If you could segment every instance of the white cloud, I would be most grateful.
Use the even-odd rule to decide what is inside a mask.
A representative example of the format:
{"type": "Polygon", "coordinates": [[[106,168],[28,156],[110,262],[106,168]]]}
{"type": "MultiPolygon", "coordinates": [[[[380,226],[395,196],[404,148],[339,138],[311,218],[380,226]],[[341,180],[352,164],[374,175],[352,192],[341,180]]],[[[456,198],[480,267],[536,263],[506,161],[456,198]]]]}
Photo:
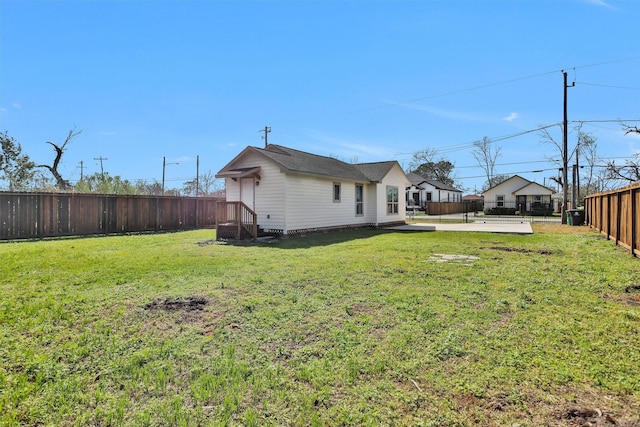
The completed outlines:
{"type": "Polygon", "coordinates": [[[189,162],[194,158],[187,156],[182,156],[180,157],[175,159],[175,162],[180,163],[185,163],[189,162]]]}
{"type": "MultiPolygon", "coordinates": [[[[361,162],[392,159],[395,155],[388,149],[390,147],[373,145],[369,142],[365,142],[347,139],[330,135],[318,130],[312,129],[307,131],[311,139],[316,141],[311,148],[305,149],[308,151],[324,155],[336,156],[344,161],[349,161],[354,160],[361,162]]],[[[293,146],[297,149],[304,149],[293,146]]]]}
{"type": "Polygon", "coordinates": [[[583,0],[587,3],[592,4],[598,6],[604,7],[617,10],[617,8],[602,0],[583,0]]]}
{"type": "Polygon", "coordinates": [[[511,122],[519,118],[519,114],[515,112],[511,112],[509,116],[503,118],[502,120],[506,121],[511,122]]]}
{"type": "Polygon", "coordinates": [[[13,103],[12,106],[13,107],[17,109],[21,109],[22,107],[22,105],[18,103],[13,103]]]}
{"type": "Polygon", "coordinates": [[[406,103],[395,103],[391,101],[388,101],[390,104],[415,110],[422,111],[429,113],[435,116],[444,118],[460,120],[479,121],[483,120],[483,118],[476,114],[443,109],[429,106],[420,106],[412,104],[406,103]]]}

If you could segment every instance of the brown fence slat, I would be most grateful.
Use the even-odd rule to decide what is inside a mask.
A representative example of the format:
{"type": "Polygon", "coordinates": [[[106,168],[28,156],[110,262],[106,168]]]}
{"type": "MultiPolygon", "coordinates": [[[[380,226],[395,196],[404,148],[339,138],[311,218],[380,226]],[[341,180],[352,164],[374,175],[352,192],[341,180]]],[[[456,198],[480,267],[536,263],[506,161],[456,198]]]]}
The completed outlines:
{"type": "Polygon", "coordinates": [[[629,250],[636,256],[640,255],[639,251],[640,245],[638,233],[640,222],[638,207],[640,203],[640,182],[617,190],[590,195],[585,199],[586,221],[587,225],[598,230],[609,239],[614,240],[616,244],[629,250]]]}
{"type": "Polygon", "coordinates": [[[0,240],[22,239],[77,235],[84,235],[172,230],[214,227],[216,223],[216,203],[221,198],[207,197],[194,198],[190,197],[79,194],[75,193],[30,193],[0,192],[0,240]]]}

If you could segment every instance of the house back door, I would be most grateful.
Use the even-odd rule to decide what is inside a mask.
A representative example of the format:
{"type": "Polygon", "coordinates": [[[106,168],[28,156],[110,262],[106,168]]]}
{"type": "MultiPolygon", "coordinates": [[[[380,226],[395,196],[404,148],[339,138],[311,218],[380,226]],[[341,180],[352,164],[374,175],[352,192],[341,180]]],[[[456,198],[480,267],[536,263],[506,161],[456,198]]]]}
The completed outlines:
{"type": "Polygon", "coordinates": [[[250,208],[255,211],[255,193],[254,188],[255,182],[253,177],[249,178],[241,178],[240,189],[240,198],[242,202],[250,208]]]}
{"type": "Polygon", "coordinates": [[[518,195],[517,198],[517,204],[516,208],[520,213],[520,215],[524,215],[527,210],[526,201],[526,195],[518,195]]]}

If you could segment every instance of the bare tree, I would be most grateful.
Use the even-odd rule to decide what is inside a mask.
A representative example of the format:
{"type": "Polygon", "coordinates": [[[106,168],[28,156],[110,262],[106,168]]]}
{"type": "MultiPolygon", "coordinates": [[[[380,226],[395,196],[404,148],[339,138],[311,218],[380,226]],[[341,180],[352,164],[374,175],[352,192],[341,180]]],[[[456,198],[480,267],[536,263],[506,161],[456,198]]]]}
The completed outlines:
{"type": "Polygon", "coordinates": [[[48,169],[54,177],[56,181],[56,186],[62,190],[66,190],[70,185],[68,181],[63,178],[59,172],[58,167],[62,158],[62,157],[66,150],[68,145],[72,140],[72,139],[78,135],[83,131],[80,130],[78,131],[74,128],[69,131],[69,132],[64,142],[60,145],[55,144],[51,142],[47,141],[47,144],[49,144],[55,149],[56,155],[52,165],[48,165],[42,164],[36,166],[48,169]]]}
{"type": "MultiPolygon", "coordinates": [[[[608,161],[605,167],[606,172],[605,179],[611,181],[626,184],[640,181],[640,153],[635,153],[633,156],[626,160],[623,165],[616,165],[614,161],[608,161]]],[[[640,134],[640,127],[623,124],[623,129],[625,136],[631,133],[636,134],[640,134]]]]}
{"type": "Polygon", "coordinates": [[[437,151],[433,148],[428,147],[423,150],[414,153],[411,161],[409,164],[410,171],[426,178],[435,180],[447,185],[455,186],[456,182],[456,178],[453,174],[454,164],[442,156],[438,158],[437,155],[437,151]]]}
{"type": "Polygon", "coordinates": [[[498,184],[494,182],[495,172],[495,166],[497,158],[501,155],[501,147],[494,147],[491,140],[487,137],[483,137],[482,140],[474,142],[474,148],[471,152],[480,167],[484,170],[487,180],[485,185],[486,189],[490,188],[498,184]]]}
{"type": "Polygon", "coordinates": [[[630,133],[635,133],[640,134],[640,128],[639,128],[636,126],[625,125],[627,124],[623,125],[623,128],[625,132],[625,136],[626,135],[630,133]]]}
{"type": "Polygon", "coordinates": [[[582,130],[581,125],[577,128],[578,132],[578,156],[581,165],[577,172],[579,175],[578,199],[582,205],[585,195],[600,191],[598,184],[600,180],[596,170],[600,161],[597,151],[598,147],[596,138],[582,130]],[[584,173],[579,173],[584,170],[584,173]]]}
{"type": "Polygon", "coordinates": [[[640,181],[640,153],[636,153],[631,158],[626,160],[624,165],[616,165],[614,160],[606,163],[607,178],[618,181],[622,181],[628,184],[640,181]]]}

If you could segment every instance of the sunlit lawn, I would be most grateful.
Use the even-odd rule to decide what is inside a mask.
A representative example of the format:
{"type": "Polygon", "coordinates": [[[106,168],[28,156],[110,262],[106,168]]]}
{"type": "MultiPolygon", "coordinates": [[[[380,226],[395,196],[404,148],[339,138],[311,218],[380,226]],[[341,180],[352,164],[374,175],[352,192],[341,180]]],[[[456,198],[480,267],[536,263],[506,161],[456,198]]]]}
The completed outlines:
{"type": "Polygon", "coordinates": [[[213,230],[152,235],[114,236],[0,244],[0,425],[129,425],[152,426],[179,425],[397,425],[454,426],[477,425],[580,425],[581,420],[608,425],[636,425],[640,411],[640,261],[587,228],[550,225],[537,227],[535,235],[523,236],[482,233],[398,233],[370,230],[326,233],[262,244],[218,244],[213,230]]]}

